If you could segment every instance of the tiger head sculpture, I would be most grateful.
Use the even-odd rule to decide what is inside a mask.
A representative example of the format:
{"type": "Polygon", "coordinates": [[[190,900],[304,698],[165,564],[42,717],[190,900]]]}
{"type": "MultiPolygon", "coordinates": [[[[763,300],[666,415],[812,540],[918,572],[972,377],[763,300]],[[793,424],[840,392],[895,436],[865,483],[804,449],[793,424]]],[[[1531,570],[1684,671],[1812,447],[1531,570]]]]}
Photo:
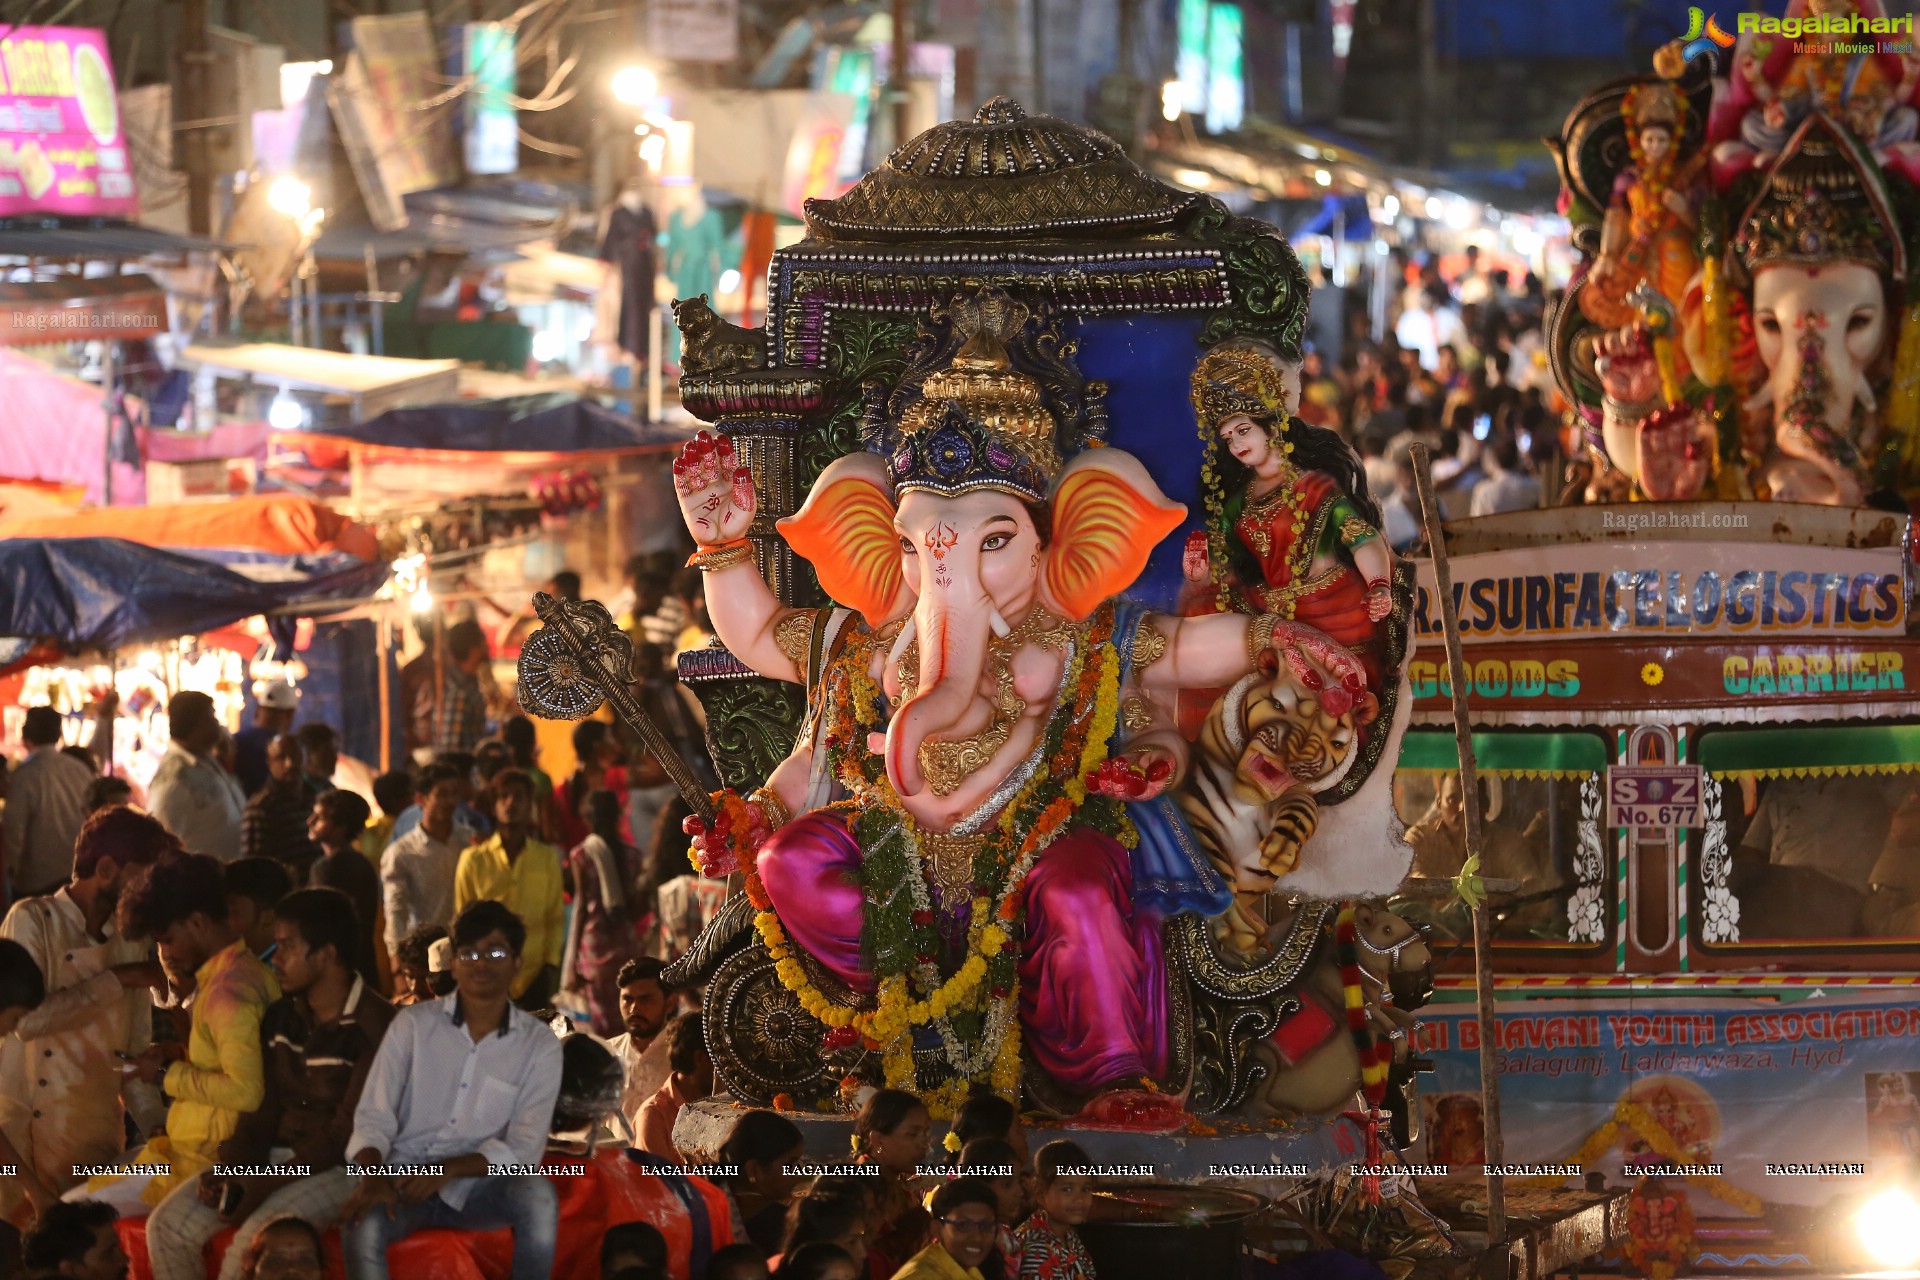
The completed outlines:
{"type": "Polygon", "coordinates": [[[1270,653],[1260,672],[1237,683],[1216,709],[1223,741],[1231,750],[1238,743],[1234,772],[1236,787],[1246,799],[1269,805],[1296,788],[1313,795],[1337,785],[1353,765],[1360,729],[1375,719],[1379,705],[1373,694],[1363,694],[1345,714],[1330,715],[1315,691],[1305,688],[1290,678],[1279,678],[1270,653]]]}

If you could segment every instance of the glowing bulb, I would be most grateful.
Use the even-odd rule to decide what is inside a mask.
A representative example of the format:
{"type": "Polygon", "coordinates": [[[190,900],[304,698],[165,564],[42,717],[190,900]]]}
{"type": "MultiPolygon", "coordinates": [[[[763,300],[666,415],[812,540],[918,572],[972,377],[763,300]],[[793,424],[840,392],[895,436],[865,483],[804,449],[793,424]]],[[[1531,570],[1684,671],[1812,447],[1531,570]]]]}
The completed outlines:
{"type": "Polygon", "coordinates": [[[296,220],[305,220],[311,210],[311,191],[308,185],[290,176],[284,175],[273,180],[268,189],[267,197],[270,207],[282,214],[296,220]]]}
{"type": "Polygon", "coordinates": [[[1382,200],[1382,211],[1385,218],[1392,219],[1398,215],[1400,208],[1400,203],[1396,195],[1389,194],[1382,200]]]}
{"type": "Polygon", "coordinates": [[[562,344],[561,335],[551,330],[542,330],[534,334],[532,341],[532,355],[536,361],[543,364],[557,359],[561,356],[562,344]]]}
{"type": "Polygon", "coordinates": [[[1212,185],[1212,176],[1206,172],[1194,169],[1179,169],[1174,171],[1173,176],[1176,182],[1195,190],[1206,190],[1212,185]]]}
{"type": "Polygon", "coordinates": [[[639,148],[640,157],[649,169],[658,170],[664,158],[668,140],[664,133],[653,133],[642,139],[639,148]]]}
{"type": "Polygon", "coordinates": [[[1170,80],[1163,83],[1161,90],[1161,107],[1163,118],[1169,122],[1177,121],[1182,113],[1182,84],[1176,80],[1170,80]]]}
{"type": "Polygon", "coordinates": [[[718,278],[717,287],[721,294],[729,294],[735,292],[741,285],[741,275],[739,271],[730,268],[723,271],[718,278]]]}
{"type": "Polygon", "coordinates": [[[410,595],[410,611],[416,615],[423,615],[431,612],[434,604],[432,593],[428,586],[423,583],[410,595]]]}
{"type": "Polygon", "coordinates": [[[1855,1227],[1861,1243],[1878,1264],[1889,1269],[1906,1269],[1920,1261],[1920,1229],[1915,1224],[1920,1218],[1920,1204],[1902,1188],[1891,1188],[1871,1198],[1855,1213],[1855,1227]]]}
{"type": "Polygon", "coordinates": [[[1426,216],[1433,220],[1438,220],[1443,217],[1446,207],[1444,202],[1437,196],[1429,196],[1425,203],[1426,216]]]}
{"type": "Polygon", "coordinates": [[[634,65],[622,68],[613,75],[610,86],[616,100],[628,106],[640,106],[652,100],[658,93],[658,77],[652,70],[642,66],[634,65]]]}
{"type": "Polygon", "coordinates": [[[287,391],[281,390],[270,403],[267,415],[268,423],[272,429],[282,431],[297,431],[306,424],[306,411],[287,391]]]}
{"type": "Polygon", "coordinates": [[[1330,186],[1332,182],[1332,175],[1327,169],[1317,169],[1314,174],[1314,179],[1317,185],[1324,187],[1330,186]]]}

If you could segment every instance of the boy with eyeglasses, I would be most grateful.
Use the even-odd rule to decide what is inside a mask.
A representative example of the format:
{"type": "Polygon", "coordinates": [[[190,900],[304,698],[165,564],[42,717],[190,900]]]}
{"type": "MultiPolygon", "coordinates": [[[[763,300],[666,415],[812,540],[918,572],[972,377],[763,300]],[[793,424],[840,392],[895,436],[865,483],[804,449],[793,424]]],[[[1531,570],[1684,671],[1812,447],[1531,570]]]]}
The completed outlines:
{"type": "Polygon", "coordinates": [[[930,1207],[934,1221],[935,1239],[897,1271],[891,1280],[984,1280],[979,1267],[995,1246],[997,1237],[997,1199],[993,1188],[985,1179],[970,1176],[951,1179],[934,1193],[930,1207]]]}
{"type": "Polygon", "coordinates": [[[387,1280],[387,1246],[424,1229],[511,1229],[513,1240],[512,1280],[547,1280],[553,1269],[557,1229],[557,1197],[552,1183],[539,1170],[563,1071],[561,1044],[545,1024],[513,1006],[510,995],[528,933],[522,921],[498,901],[481,900],[464,909],[452,924],[454,994],[399,1010],[380,1046],[360,1101],[348,1147],[362,1179],[344,1214],[343,1249],[350,1280],[387,1280]]]}

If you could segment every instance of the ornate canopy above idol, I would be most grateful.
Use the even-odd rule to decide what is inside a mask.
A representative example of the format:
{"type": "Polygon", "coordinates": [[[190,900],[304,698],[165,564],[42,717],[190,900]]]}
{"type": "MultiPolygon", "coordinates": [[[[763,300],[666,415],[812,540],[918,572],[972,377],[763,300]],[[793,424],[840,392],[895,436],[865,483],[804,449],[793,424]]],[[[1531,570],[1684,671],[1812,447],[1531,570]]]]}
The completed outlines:
{"type": "Polygon", "coordinates": [[[1601,87],[1575,107],[1556,142],[1565,206],[1587,259],[1549,333],[1556,378],[1585,423],[1586,455],[1570,500],[1599,501],[1749,498],[1906,510],[1905,496],[1920,482],[1920,316],[1909,309],[1908,276],[1920,165],[1920,57],[1911,44],[1873,43],[1869,53],[1830,39],[1795,40],[1782,32],[1794,22],[1888,26],[1879,0],[1792,0],[1780,29],[1743,33],[1728,49],[1675,43],[1655,56],[1655,75],[1601,87]]]}

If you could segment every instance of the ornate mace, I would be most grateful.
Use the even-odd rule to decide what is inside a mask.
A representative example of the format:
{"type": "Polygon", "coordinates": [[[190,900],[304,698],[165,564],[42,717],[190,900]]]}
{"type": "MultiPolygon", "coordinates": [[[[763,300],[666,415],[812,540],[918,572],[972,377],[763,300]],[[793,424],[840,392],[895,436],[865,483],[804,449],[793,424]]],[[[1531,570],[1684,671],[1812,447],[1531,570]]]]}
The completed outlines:
{"type": "Polygon", "coordinates": [[[597,601],[562,601],[543,591],[532,598],[535,609],[544,626],[523,646],[518,665],[518,700],[527,711],[541,718],[574,721],[584,719],[608,701],[623,723],[637,734],[669,775],[686,804],[703,820],[710,823],[714,817],[709,795],[638,696],[632,674],[633,652],[631,637],[617,627],[607,608],[597,601]]]}

